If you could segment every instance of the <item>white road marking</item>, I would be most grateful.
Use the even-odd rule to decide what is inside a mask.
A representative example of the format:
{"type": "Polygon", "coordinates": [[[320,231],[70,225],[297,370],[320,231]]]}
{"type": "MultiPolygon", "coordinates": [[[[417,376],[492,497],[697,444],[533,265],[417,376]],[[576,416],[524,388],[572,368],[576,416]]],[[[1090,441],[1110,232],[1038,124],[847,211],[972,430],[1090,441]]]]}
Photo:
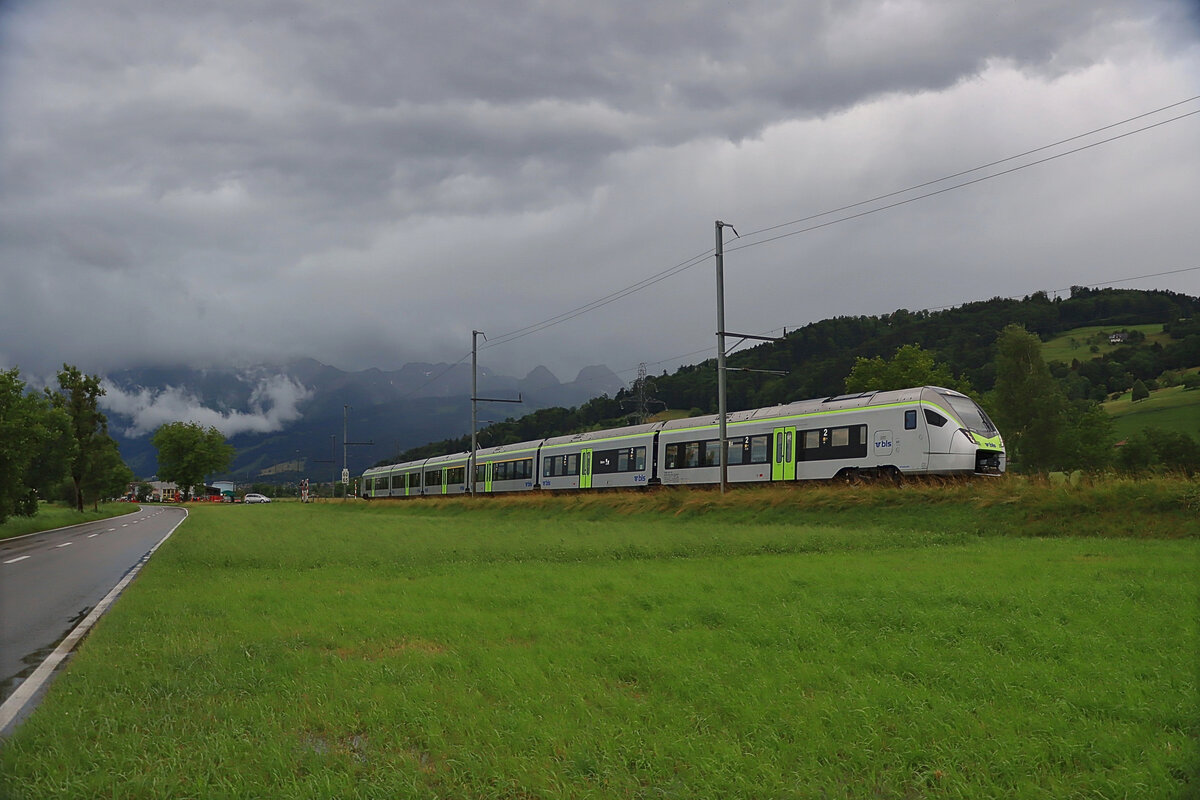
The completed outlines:
{"type": "Polygon", "coordinates": [[[58,548],[62,548],[68,546],[69,546],[74,543],[69,541],[63,543],[56,546],[56,550],[58,548]]]}
{"type": "Polygon", "coordinates": [[[0,730],[6,729],[19,712],[35,695],[48,679],[55,669],[96,621],[108,608],[119,594],[137,574],[150,557],[174,532],[187,517],[188,513],[185,508],[185,515],[167,533],[121,580],[89,614],[58,646],[13,693],[0,706],[0,730]]]}
{"type": "Polygon", "coordinates": [[[12,564],[30,558],[29,554],[28,555],[21,556],[2,562],[5,564],[12,564]]]}
{"type": "Polygon", "coordinates": [[[99,535],[98,533],[95,533],[88,535],[87,538],[94,538],[99,535]]]}

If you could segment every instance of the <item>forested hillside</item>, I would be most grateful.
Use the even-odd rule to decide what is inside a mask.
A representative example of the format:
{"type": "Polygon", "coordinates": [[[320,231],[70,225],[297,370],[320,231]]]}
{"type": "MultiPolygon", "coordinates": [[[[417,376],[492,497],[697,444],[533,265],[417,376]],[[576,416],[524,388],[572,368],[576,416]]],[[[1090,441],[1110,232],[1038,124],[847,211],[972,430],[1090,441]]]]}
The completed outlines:
{"type": "MultiPolygon", "coordinates": [[[[1021,300],[997,299],[973,303],[943,311],[899,311],[883,316],[840,317],[813,323],[787,335],[785,342],[764,344],[731,356],[729,366],[789,372],[785,377],[733,372],[727,376],[729,409],[760,407],[798,399],[838,394],[844,390],[844,382],[858,357],[891,357],[902,345],[917,344],[970,383],[978,393],[989,391],[994,385],[994,343],[1004,327],[1015,323],[1042,339],[1083,325],[1105,325],[1117,330],[1133,324],[1161,323],[1178,327],[1181,337],[1168,347],[1140,348],[1134,344],[1106,355],[1094,364],[1089,359],[1068,368],[1095,385],[1103,385],[1108,393],[1129,389],[1134,379],[1155,379],[1165,370],[1200,365],[1200,335],[1195,322],[1179,323],[1181,319],[1194,320],[1200,308],[1200,298],[1168,292],[1131,290],[1093,290],[1075,287],[1069,299],[1051,299],[1041,292],[1021,300]],[[1126,386],[1119,386],[1127,372],[1133,377],[1126,386]]],[[[715,358],[653,379],[657,397],[673,408],[693,408],[716,412],[715,358]]],[[[1087,397],[1090,387],[1077,384],[1074,395],[1087,397]]],[[[1067,378],[1067,372],[1058,368],[1058,377],[1067,378]]]]}
{"type": "MultiPolygon", "coordinates": [[[[731,411],[841,393],[858,358],[890,358],[903,346],[915,344],[982,396],[993,389],[996,379],[996,340],[1007,325],[1017,324],[1043,341],[1081,326],[1103,326],[1117,332],[1136,325],[1161,324],[1168,335],[1165,343],[1132,336],[1129,342],[1097,354],[1085,349],[1071,362],[1050,362],[1049,369],[1071,401],[1100,401],[1112,394],[1129,390],[1138,381],[1149,384],[1200,364],[1200,298],[1171,292],[1073,287],[1069,298],[1052,298],[1041,292],[1019,300],[997,298],[940,311],[898,311],[887,315],[831,318],[788,333],[783,341],[761,344],[730,356],[729,367],[786,372],[782,375],[731,371],[728,375],[728,406],[731,411]]],[[[597,398],[576,409],[549,409],[482,429],[478,439],[483,447],[629,423],[639,386],[613,396],[597,398]]],[[[712,414],[718,409],[715,358],[649,379],[646,390],[661,406],[712,414]]],[[[469,435],[398,453],[396,461],[470,449],[469,435]]]]}

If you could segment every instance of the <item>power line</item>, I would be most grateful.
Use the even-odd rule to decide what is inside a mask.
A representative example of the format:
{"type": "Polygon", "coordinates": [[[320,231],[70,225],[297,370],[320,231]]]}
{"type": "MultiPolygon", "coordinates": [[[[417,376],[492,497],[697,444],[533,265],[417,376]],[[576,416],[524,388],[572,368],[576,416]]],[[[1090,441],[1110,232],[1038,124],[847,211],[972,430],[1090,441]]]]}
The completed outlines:
{"type": "Polygon", "coordinates": [[[1198,95],[1080,134],[1045,145],[1011,156],[899,190],[795,220],[748,232],[740,238],[744,239],[775,230],[855,208],[875,202],[897,196],[1018,159],[1102,132],[1161,112],[1200,99],[1198,95]]]}
{"type": "MultiPolygon", "coordinates": [[[[1018,154],[892,192],[795,220],[752,231],[741,237],[743,244],[726,248],[726,253],[742,250],[859,218],[996,178],[1174,122],[1200,113],[1195,111],[1184,114],[1041,159],[903,200],[791,232],[753,242],[744,241],[760,234],[806,222],[901,195],[1021,158],[1127,124],[1200,99],[1198,95],[1018,154]]],[[[504,345],[573,319],[631,295],[700,264],[715,251],[710,249],[617,291],[573,309],[493,338],[482,349],[504,345]]]]}
{"type": "Polygon", "coordinates": [[[931,197],[990,180],[1105,144],[1182,119],[1199,114],[1200,110],[1197,110],[1070,150],[995,173],[906,199],[787,233],[753,242],[726,248],[726,252],[743,250],[863,217],[931,197]]]}
{"type": "MultiPolygon", "coordinates": [[[[760,234],[803,223],[907,193],[1021,158],[1127,124],[1200,99],[1198,95],[1138,115],[1002,159],[824,212],[749,232],[741,237],[743,244],[726,248],[727,253],[742,250],[859,218],[993,179],[1153,129],[1200,113],[1193,111],[1060,153],[957,184],[805,228],[752,242],[744,241],[760,234]]],[[[548,318],[494,337],[479,349],[488,349],[510,343],[571,320],[636,293],[700,264],[714,252],[712,248],[630,285],[590,302],[548,318]]],[[[435,382],[469,357],[469,353],[406,396],[411,396],[435,382]]],[[[716,348],[706,348],[677,358],[681,358],[716,348]]],[[[649,363],[660,364],[673,358],[649,363]]]]}
{"type": "Polygon", "coordinates": [[[672,267],[654,274],[645,279],[592,302],[555,316],[493,338],[482,349],[487,349],[514,341],[602,307],[659,282],[703,262],[713,251],[710,249],[672,267]]]}

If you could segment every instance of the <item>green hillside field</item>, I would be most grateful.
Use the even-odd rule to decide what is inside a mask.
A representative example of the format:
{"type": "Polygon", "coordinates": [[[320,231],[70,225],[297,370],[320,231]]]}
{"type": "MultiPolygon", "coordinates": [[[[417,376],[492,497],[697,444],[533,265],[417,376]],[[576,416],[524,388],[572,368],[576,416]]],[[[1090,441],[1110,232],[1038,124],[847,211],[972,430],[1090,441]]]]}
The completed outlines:
{"type": "Polygon", "coordinates": [[[1113,419],[1118,439],[1124,438],[1146,428],[1155,427],[1200,438],[1200,390],[1185,391],[1180,385],[1151,392],[1150,397],[1137,403],[1131,401],[1131,392],[1126,392],[1119,399],[1103,403],[1102,407],[1113,419]]]}
{"type": "Polygon", "coordinates": [[[1163,324],[1144,324],[1142,325],[1112,325],[1079,327],[1065,332],[1043,343],[1042,348],[1043,359],[1048,363],[1052,361],[1059,361],[1069,364],[1075,359],[1085,361],[1091,358],[1097,358],[1116,349],[1122,345],[1111,345],[1108,341],[1108,334],[1120,331],[1140,331],[1147,337],[1142,346],[1147,346],[1155,342],[1165,346],[1171,342],[1169,334],[1163,333],[1163,324]],[[1091,352],[1090,348],[1093,343],[1098,347],[1097,352],[1091,352]]]}

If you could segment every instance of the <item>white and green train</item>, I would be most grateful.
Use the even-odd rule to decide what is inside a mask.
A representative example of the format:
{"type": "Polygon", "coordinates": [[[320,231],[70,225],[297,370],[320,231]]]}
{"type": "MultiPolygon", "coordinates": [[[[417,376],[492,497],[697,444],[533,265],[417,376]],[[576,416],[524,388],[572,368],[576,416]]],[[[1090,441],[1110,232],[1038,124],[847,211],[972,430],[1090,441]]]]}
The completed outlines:
{"type": "MultiPolygon", "coordinates": [[[[727,416],[727,471],[729,483],[774,482],[928,475],[1001,475],[1007,467],[1003,439],[984,411],[966,395],[944,388],[927,386],[894,391],[864,392],[732,413],[727,416]]],[[[671,485],[716,484],[720,481],[720,444],[717,415],[713,415],[543,439],[477,450],[474,492],[482,494],[538,490],[580,490],[671,485]]],[[[368,469],[363,476],[362,495],[367,498],[396,498],[467,493],[469,452],[368,469]]]]}

